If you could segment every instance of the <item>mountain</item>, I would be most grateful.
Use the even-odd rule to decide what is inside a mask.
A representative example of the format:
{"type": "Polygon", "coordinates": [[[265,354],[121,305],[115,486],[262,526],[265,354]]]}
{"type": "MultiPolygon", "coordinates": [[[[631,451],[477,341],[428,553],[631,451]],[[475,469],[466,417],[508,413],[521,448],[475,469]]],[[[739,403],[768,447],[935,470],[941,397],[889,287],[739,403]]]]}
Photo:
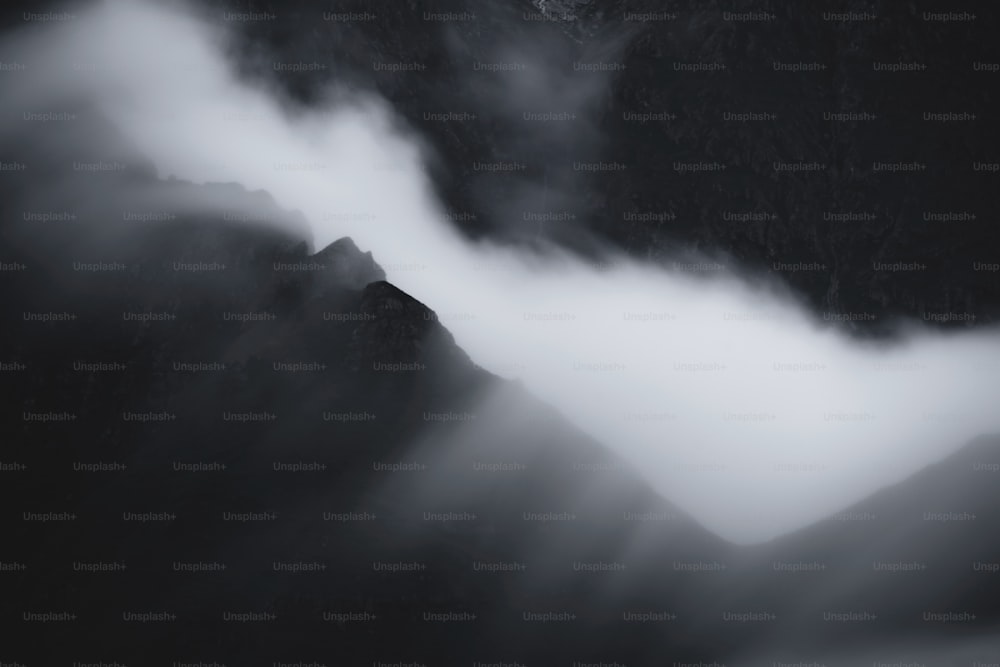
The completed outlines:
{"type": "Polygon", "coordinates": [[[640,258],[685,272],[703,254],[716,259],[714,270],[773,274],[791,286],[816,313],[830,313],[858,333],[886,334],[901,317],[921,320],[928,326],[959,328],[994,322],[1000,301],[990,248],[997,247],[995,173],[987,169],[1000,136],[985,119],[997,104],[995,86],[982,85],[991,74],[972,65],[994,61],[990,38],[997,28],[997,13],[982,10],[971,20],[952,19],[923,2],[836,2],[814,7],[793,7],[779,3],[597,1],[583,2],[442,2],[430,9],[418,3],[346,2],[333,11],[306,0],[238,2],[219,0],[205,8],[205,17],[241,35],[236,47],[242,72],[312,104],[332,82],[350,91],[373,90],[383,96],[431,149],[433,180],[456,225],[469,235],[525,244],[551,239],[588,256],[599,255],[607,242],[640,258]],[[500,162],[524,167],[500,173],[482,167],[500,162]],[[315,63],[314,69],[282,70],[287,63],[315,63]],[[903,62],[910,70],[886,70],[903,62]]]}
{"type": "Polygon", "coordinates": [[[313,253],[295,214],[280,210],[267,195],[232,186],[162,181],[140,170],[103,181],[107,193],[144,192],[149,201],[229,202],[214,214],[122,209],[118,197],[95,197],[73,210],[80,220],[27,220],[12,211],[32,208],[8,190],[2,234],[5,271],[3,349],[5,548],[3,617],[26,628],[4,654],[24,663],[108,656],[126,664],[146,662],[151,647],[171,661],[319,661],[449,664],[472,662],[660,664],[665,653],[678,663],[724,661],[779,646],[819,655],[842,642],[987,636],[996,619],[995,546],[983,526],[995,521],[997,445],[986,440],[849,510],[848,516],[877,519],[829,521],[765,545],[739,548],[710,534],[646,486],[641,475],[517,386],[481,370],[462,352],[431,309],[389,284],[374,258],[345,238],[313,253]],[[826,622],[822,613],[871,610],[885,619],[869,625],[826,622]],[[922,611],[977,614],[961,623],[928,624],[922,611]],[[975,513],[975,521],[923,520],[923,512],[975,513]],[[74,615],[70,621],[27,621],[45,613],[74,615]],[[106,652],[109,632],[116,633],[113,657],[106,652]]]}
{"type": "MultiPolygon", "coordinates": [[[[5,160],[30,162],[32,170],[0,177],[0,421],[1,619],[15,630],[0,648],[0,662],[162,664],[586,665],[964,664],[1000,662],[996,651],[998,442],[990,437],[814,526],[759,546],[736,546],[716,537],[648,487],[642,476],[516,384],[487,373],[463,352],[433,309],[393,286],[371,253],[347,238],[315,249],[305,217],[235,183],[197,185],[168,177],[134,154],[81,155],[74,137],[81,124],[48,127],[40,145],[16,132],[1,136],[5,160]],[[101,174],[67,167],[81,159],[120,160],[125,167],[101,174]]],[[[548,238],[590,255],[608,243],[665,266],[696,249],[782,276],[818,311],[878,313],[873,332],[897,314],[972,313],[984,324],[995,316],[998,288],[987,272],[968,269],[996,244],[989,175],[952,179],[954,165],[987,158],[995,128],[924,130],[921,111],[929,89],[962,108],[989,108],[994,90],[960,85],[955,69],[981,56],[995,18],[950,27],[952,50],[915,4],[839,3],[834,12],[876,12],[884,22],[826,19],[823,10],[560,1],[504,3],[358,3],[325,10],[306,2],[207,3],[205,14],[242,33],[240,67],[307,102],[330,80],[384,94],[434,148],[434,180],[453,217],[469,235],[525,244],[548,238]],[[937,63],[918,83],[868,70],[871,60],[937,63]],[[885,160],[927,160],[929,173],[872,174],[865,164],[885,160]],[[780,121],[699,122],[726,113],[776,113],[780,121]],[[821,173],[778,174],[774,161],[826,164],[821,173]],[[523,160],[523,173],[497,177],[474,165],[523,160]],[[726,164],[726,173],[681,174],[672,162],[726,164]],[[476,64],[532,67],[539,77],[509,78],[476,64]],[[871,112],[890,121],[822,120],[825,113],[871,112]],[[826,64],[817,72],[767,71],[773,62],[826,64]],[[727,63],[731,71],[675,71],[673,63],[727,63]],[[875,262],[922,262],[920,271],[868,269],[875,262]],[[577,113],[576,120],[525,121],[524,113],[577,113]],[[329,69],[291,73],[274,64],[322,62],[329,69]],[[421,77],[375,65],[423,64],[421,77]],[[572,162],[625,164],[581,174],[572,162]],[[526,219],[524,214],[573,213],[575,220],[526,219]],[[574,69],[573,63],[622,65],[613,71],[574,69]]],[[[33,29],[42,6],[12,7],[3,25],[33,29]]]]}
{"type": "MultiPolygon", "coordinates": [[[[475,367],[430,309],[390,285],[373,259],[345,238],[313,254],[295,231],[233,219],[232,210],[253,210],[256,220],[289,218],[265,196],[222,185],[197,186],[129,173],[113,178],[153,199],[159,189],[182,201],[200,201],[223,189],[233,207],[219,215],[124,211],[114,197],[99,197],[74,210],[78,220],[36,221],[5,215],[2,231],[5,270],[3,348],[5,567],[4,619],[30,627],[4,654],[27,663],[107,655],[107,633],[115,628],[114,658],[126,664],[145,662],[150,648],[177,661],[222,659],[243,665],[264,654],[280,661],[335,654],[344,660],[459,657],[488,659],[509,638],[535,659],[574,647],[583,656],[606,645],[602,634],[580,628],[606,628],[618,616],[597,604],[629,591],[641,601],[653,592],[637,574],[593,570],[635,566],[631,549],[651,540],[658,558],[702,559],[730,548],[651,492],[637,474],[517,387],[475,367]],[[556,633],[546,621],[524,622],[520,614],[579,613],[580,619],[556,633]],[[424,614],[476,613],[475,622],[424,621],[424,614]],[[73,620],[41,624],[20,616],[50,613],[74,614],[73,620]],[[273,614],[277,619],[249,622],[225,621],[243,614],[273,614]]],[[[694,580],[669,581],[677,599],[697,596],[694,580]]],[[[678,632],[695,622],[681,617],[678,632]]]]}
{"type": "MultiPolygon", "coordinates": [[[[733,582],[727,589],[733,602],[746,596],[746,590],[758,587],[754,599],[780,617],[773,634],[775,645],[816,652],[820,646],[833,655],[845,640],[858,647],[883,646],[881,658],[886,659],[886,638],[893,635],[910,653],[908,660],[921,659],[920,643],[929,640],[946,644],[994,634],[1000,611],[996,603],[1000,588],[997,535],[993,528],[998,520],[996,476],[1000,470],[1000,442],[995,436],[979,438],[945,459],[805,529],[767,543],[744,548],[733,565],[733,582]]],[[[995,658],[988,652],[977,657],[982,661],[995,658]]]]}

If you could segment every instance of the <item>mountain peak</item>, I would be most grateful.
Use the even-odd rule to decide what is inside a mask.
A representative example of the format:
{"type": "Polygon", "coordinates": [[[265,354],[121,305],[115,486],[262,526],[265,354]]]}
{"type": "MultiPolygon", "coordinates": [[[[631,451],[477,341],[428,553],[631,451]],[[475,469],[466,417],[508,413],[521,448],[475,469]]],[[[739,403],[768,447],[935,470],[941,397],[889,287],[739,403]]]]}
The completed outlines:
{"type": "Polygon", "coordinates": [[[362,252],[350,237],[344,237],[330,244],[312,256],[313,260],[326,266],[328,270],[336,281],[354,289],[360,289],[373,282],[385,280],[386,276],[383,270],[375,261],[371,252],[362,252]]]}

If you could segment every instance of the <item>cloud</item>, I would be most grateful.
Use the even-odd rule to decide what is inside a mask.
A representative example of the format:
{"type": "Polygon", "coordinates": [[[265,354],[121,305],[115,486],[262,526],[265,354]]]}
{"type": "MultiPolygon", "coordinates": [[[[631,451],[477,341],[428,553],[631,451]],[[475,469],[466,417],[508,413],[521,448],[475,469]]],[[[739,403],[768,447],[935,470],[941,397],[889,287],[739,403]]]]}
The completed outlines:
{"type": "MultiPolygon", "coordinates": [[[[374,254],[392,282],[434,308],[475,362],[506,377],[519,377],[529,390],[561,411],[570,421],[637,466],[657,490],[721,536],[738,541],[759,541],[812,522],[952,452],[979,433],[999,430],[1000,418],[995,408],[999,344],[996,335],[980,332],[949,336],[912,329],[897,346],[868,345],[848,340],[771,287],[751,282],[722,260],[687,258],[665,268],[642,265],[608,250],[598,265],[556,249],[533,253],[462,238],[447,221],[428,181],[424,147],[380,99],[358,93],[346,96],[332,83],[322,103],[304,109],[275,91],[239,78],[228,59],[229,36],[194,15],[139,2],[105,2],[64,25],[11,37],[4,52],[27,65],[30,76],[4,78],[4,99],[31,111],[83,107],[104,117],[129,146],[152,161],[159,174],[200,182],[233,182],[270,192],[281,207],[300,210],[310,223],[316,249],[346,235],[374,254]]],[[[112,151],[105,136],[77,136],[79,145],[94,151],[112,151]]],[[[550,76],[541,73],[514,86],[553,87],[550,76]]],[[[0,127],[5,142],[24,135],[23,125],[0,127]]],[[[528,183],[520,192],[530,199],[539,187],[528,183]]],[[[569,102],[587,105],[587,95],[569,102]]]]}

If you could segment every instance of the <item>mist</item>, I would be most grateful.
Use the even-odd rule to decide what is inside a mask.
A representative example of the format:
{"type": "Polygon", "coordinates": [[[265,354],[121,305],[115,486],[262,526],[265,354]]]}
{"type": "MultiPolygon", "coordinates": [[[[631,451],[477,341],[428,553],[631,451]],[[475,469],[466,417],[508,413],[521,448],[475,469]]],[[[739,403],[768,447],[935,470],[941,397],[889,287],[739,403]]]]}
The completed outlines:
{"type": "MultiPolygon", "coordinates": [[[[373,255],[392,283],[430,306],[476,363],[501,376],[514,379],[640,471],[653,488],[718,535],[736,542],[759,542],[810,524],[952,453],[978,434],[1000,430],[996,402],[1000,338],[986,331],[946,335],[911,326],[891,345],[858,342],[803,307],[766,278],[743,275],[723,260],[685,258],[663,267],[644,265],[607,249],[601,262],[588,262],[554,246],[535,251],[464,239],[449,222],[430,185],[427,165],[434,157],[378,96],[329,87],[323,104],[303,109],[270,86],[238,76],[231,61],[232,37],[196,15],[134,2],[105,2],[66,25],[26,31],[6,39],[2,59],[24,63],[31,76],[6,75],[1,86],[9,107],[43,113],[86,107],[105,117],[117,134],[80,136],[80,146],[107,153],[119,133],[126,149],[151,160],[161,178],[175,177],[197,183],[234,182],[270,193],[281,207],[301,211],[308,223],[315,251],[346,235],[373,255]]],[[[9,114],[1,135],[23,137],[25,123],[9,114]]],[[[526,184],[519,191],[528,199],[547,188],[526,184]]],[[[573,146],[573,136],[551,136],[553,146],[573,146]]],[[[583,93],[566,104],[587,105],[591,99],[583,93]]],[[[580,141],[600,141],[586,128],[580,141]]]]}

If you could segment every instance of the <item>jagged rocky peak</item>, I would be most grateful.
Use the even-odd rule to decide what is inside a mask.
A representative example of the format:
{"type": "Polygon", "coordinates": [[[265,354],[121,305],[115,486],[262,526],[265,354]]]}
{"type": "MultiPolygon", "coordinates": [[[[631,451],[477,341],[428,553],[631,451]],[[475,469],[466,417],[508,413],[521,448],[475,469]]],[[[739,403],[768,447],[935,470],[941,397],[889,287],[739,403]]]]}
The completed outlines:
{"type": "Polygon", "coordinates": [[[577,20],[579,12],[584,8],[591,3],[591,0],[532,0],[531,4],[540,12],[546,16],[550,17],[554,20],[566,21],[568,22],[577,20]]]}
{"type": "Polygon", "coordinates": [[[374,361],[411,362],[420,360],[422,344],[431,332],[438,327],[434,314],[429,308],[388,282],[378,281],[366,286],[361,295],[359,309],[366,319],[354,332],[356,350],[363,357],[374,361]],[[384,358],[375,359],[376,355],[384,358]]]}
{"type": "Polygon", "coordinates": [[[362,321],[354,331],[350,356],[354,368],[378,367],[383,364],[403,364],[415,370],[440,370],[448,368],[466,371],[472,369],[474,365],[465,353],[456,344],[452,335],[439,321],[434,311],[390,283],[380,280],[367,285],[360,294],[359,309],[362,321]]]}
{"type": "Polygon", "coordinates": [[[350,237],[344,237],[330,244],[312,256],[311,260],[326,267],[327,278],[352,289],[361,289],[373,282],[385,280],[386,275],[381,267],[375,261],[370,251],[362,252],[350,237]]]}

